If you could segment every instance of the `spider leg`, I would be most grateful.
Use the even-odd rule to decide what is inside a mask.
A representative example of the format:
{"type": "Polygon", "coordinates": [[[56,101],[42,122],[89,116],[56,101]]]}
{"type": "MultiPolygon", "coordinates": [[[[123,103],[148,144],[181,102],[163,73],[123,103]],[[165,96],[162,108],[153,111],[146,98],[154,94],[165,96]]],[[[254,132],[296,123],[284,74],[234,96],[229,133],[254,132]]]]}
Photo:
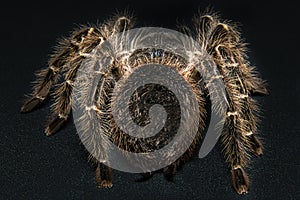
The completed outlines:
{"type": "MultiPolygon", "coordinates": [[[[48,124],[45,130],[47,136],[51,135],[61,128],[64,123],[66,122],[71,111],[71,108],[73,84],[75,80],[77,72],[82,62],[87,55],[99,44],[108,37],[112,34],[116,32],[124,31],[125,29],[129,28],[128,24],[130,21],[127,17],[122,17],[110,21],[105,24],[101,27],[90,28],[85,36],[81,38],[81,42],[78,44],[78,50],[76,53],[68,63],[70,69],[65,73],[64,77],[65,81],[58,85],[55,91],[54,96],[55,102],[53,106],[53,110],[52,119],[48,124]]],[[[101,162],[96,161],[97,166],[96,171],[96,180],[99,188],[103,188],[105,187],[112,188],[112,169],[106,165],[101,162]]],[[[91,124],[89,123],[93,121],[87,116],[82,116],[86,121],[86,130],[93,129],[91,124]]],[[[101,151],[101,153],[105,155],[105,148],[101,147],[97,147],[97,151],[101,151]]],[[[93,157],[92,155],[89,156],[93,157]]]]}
{"type": "Polygon", "coordinates": [[[110,21],[100,28],[96,27],[86,28],[86,26],[83,30],[79,30],[80,33],[84,33],[80,38],[80,42],[75,42],[79,40],[79,34],[75,33],[71,40],[71,44],[77,46],[77,51],[73,57],[67,64],[71,67],[66,73],[65,76],[65,80],[63,83],[59,84],[54,94],[55,102],[53,106],[53,112],[51,121],[47,125],[45,131],[47,136],[51,135],[60,129],[67,120],[71,110],[71,101],[72,85],[75,79],[77,71],[85,57],[89,53],[100,43],[110,36],[108,33],[113,34],[117,32],[123,31],[129,27],[130,19],[126,17],[119,17],[114,21],[110,21]]]}
{"type": "MultiPolygon", "coordinates": [[[[37,76],[37,80],[35,82],[33,87],[34,89],[33,93],[30,96],[25,102],[21,108],[21,112],[29,112],[33,110],[35,108],[41,105],[41,104],[46,98],[47,97],[50,90],[51,85],[57,81],[59,71],[61,70],[60,66],[56,67],[55,65],[51,64],[49,68],[38,71],[36,75],[37,76]]],[[[66,51],[61,54],[63,55],[58,56],[56,62],[60,62],[64,63],[64,59],[63,56],[64,54],[68,54],[68,50],[66,50],[66,51]]]]}
{"type": "Polygon", "coordinates": [[[111,188],[113,184],[112,183],[112,169],[104,164],[98,162],[96,170],[96,181],[98,185],[99,188],[111,188]]]}
{"type": "MultiPolygon", "coordinates": [[[[198,38],[197,38],[201,45],[203,49],[211,48],[208,46],[213,45],[209,42],[213,39],[218,42],[223,37],[226,32],[224,32],[220,35],[215,35],[214,38],[209,38],[219,22],[219,18],[216,14],[210,13],[204,13],[203,15],[194,19],[196,25],[196,29],[198,33],[198,38]]],[[[244,65],[242,73],[243,73],[243,78],[245,87],[247,87],[251,95],[260,95],[262,96],[270,94],[267,89],[267,85],[265,81],[261,79],[254,66],[250,66],[248,61],[244,60],[243,66],[244,65]]],[[[245,44],[239,42],[240,48],[239,55],[234,55],[238,58],[243,59],[242,57],[247,58],[245,51],[245,44]]],[[[231,34],[238,43],[240,39],[239,34],[235,29],[231,34]]],[[[223,24],[226,25],[227,29],[229,25],[223,24]]],[[[233,28],[235,27],[230,27],[233,28]]],[[[222,41],[225,42],[227,41],[222,41]]],[[[215,45],[217,44],[212,44],[215,45]]]]}
{"type": "Polygon", "coordinates": [[[173,182],[173,178],[177,170],[177,163],[175,162],[171,164],[163,169],[164,176],[167,181],[173,182]]]}
{"type": "MultiPolygon", "coordinates": [[[[69,39],[63,39],[58,46],[55,53],[49,61],[49,67],[41,70],[36,73],[37,78],[35,82],[34,81],[33,91],[29,98],[25,102],[21,108],[22,113],[29,112],[41,105],[47,97],[51,88],[51,86],[57,82],[58,76],[61,71],[68,67],[67,65],[70,61],[72,57],[76,56],[80,51],[86,37],[90,36],[93,29],[86,26],[74,31],[69,39]]],[[[129,28],[130,19],[126,17],[119,17],[115,16],[116,19],[113,19],[109,21],[103,26],[98,35],[94,33],[94,37],[90,38],[91,39],[99,40],[99,37],[95,37],[96,36],[102,35],[103,38],[109,37],[111,33],[118,32],[129,28]],[[115,22],[112,21],[115,20],[115,22]]]]}
{"type": "Polygon", "coordinates": [[[41,70],[36,73],[37,78],[35,82],[34,81],[33,91],[29,98],[25,102],[21,108],[21,112],[29,112],[41,105],[42,103],[47,97],[49,93],[51,86],[57,82],[58,77],[59,73],[63,70],[65,66],[78,50],[78,46],[79,40],[88,33],[89,29],[86,27],[74,32],[70,39],[66,39],[62,40],[57,48],[55,53],[49,61],[49,67],[41,70]]]}
{"type": "Polygon", "coordinates": [[[89,53],[92,49],[94,47],[103,40],[99,35],[99,31],[95,28],[91,27],[92,28],[83,28],[85,29],[78,32],[82,33],[80,41],[81,40],[78,44],[74,39],[80,35],[75,33],[71,40],[71,44],[77,45],[77,50],[75,54],[72,58],[69,58],[68,64],[69,68],[65,73],[64,81],[57,86],[53,96],[54,96],[55,102],[53,106],[52,105],[53,111],[52,118],[48,123],[46,127],[45,132],[47,136],[51,135],[60,129],[67,120],[71,110],[72,105],[71,104],[72,86],[76,76],[77,71],[85,57],[85,53],[89,53]]]}
{"type": "Polygon", "coordinates": [[[264,83],[254,72],[253,67],[248,67],[249,64],[246,60],[244,44],[241,42],[239,32],[232,27],[224,23],[220,23],[216,17],[209,16],[199,17],[199,24],[204,26],[198,26],[198,31],[202,37],[199,41],[206,49],[216,63],[220,73],[223,77],[226,92],[229,103],[227,115],[221,139],[224,154],[227,162],[231,170],[232,182],[234,189],[240,194],[248,192],[249,186],[249,178],[244,170],[248,165],[250,161],[250,156],[249,151],[259,156],[262,152],[262,145],[255,135],[258,119],[257,114],[259,109],[255,101],[250,95],[257,91],[265,95],[266,91],[264,83]]]}
{"type": "Polygon", "coordinates": [[[45,130],[46,135],[49,136],[58,131],[67,120],[71,110],[72,105],[71,104],[71,99],[73,83],[75,79],[76,73],[81,64],[81,63],[83,59],[81,56],[77,56],[71,63],[72,63],[72,68],[66,73],[65,77],[65,81],[59,84],[56,89],[54,96],[55,102],[53,106],[53,112],[51,120],[48,123],[45,130]]]}
{"type": "Polygon", "coordinates": [[[230,57],[235,57],[234,53],[240,49],[228,48],[224,46],[217,46],[215,50],[218,58],[219,56],[222,60],[223,64],[219,61],[219,65],[223,65],[221,72],[224,77],[225,86],[227,90],[228,98],[230,103],[229,107],[228,118],[232,115],[236,115],[238,118],[233,126],[235,125],[239,128],[239,132],[245,134],[251,143],[249,147],[251,152],[258,156],[262,154],[262,145],[255,133],[257,132],[257,128],[259,108],[256,101],[252,98],[253,94],[250,89],[247,88],[246,82],[244,76],[243,77],[244,70],[248,70],[239,63],[235,66],[226,61],[230,57]]]}

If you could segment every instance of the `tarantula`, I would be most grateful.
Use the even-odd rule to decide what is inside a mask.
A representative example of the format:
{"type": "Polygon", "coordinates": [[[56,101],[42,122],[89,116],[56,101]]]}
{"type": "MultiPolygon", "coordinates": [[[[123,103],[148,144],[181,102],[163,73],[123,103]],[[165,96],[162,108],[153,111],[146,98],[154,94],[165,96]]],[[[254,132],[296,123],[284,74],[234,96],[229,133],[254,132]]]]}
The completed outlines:
{"type": "MultiPolygon", "coordinates": [[[[249,165],[251,153],[257,156],[262,155],[262,145],[256,134],[258,121],[259,107],[253,96],[268,94],[265,81],[260,78],[255,68],[249,64],[246,54],[246,45],[241,38],[241,34],[234,24],[221,20],[217,14],[211,13],[207,13],[194,17],[194,38],[216,64],[225,86],[228,103],[225,125],[220,139],[225,157],[231,172],[232,184],[238,194],[247,193],[249,188],[249,179],[244,169],[249,165]]],[[[117,15],[100,25],[94,25],[82,26],[71,33],[70,37],[61,40],[49,62],[49,67],[37,72],[37,77],[33,87],[33,91],[22,107],[20,112],[28,112],[40,106],[51,93],[55,101],[52,108],[52,119],[46,124],[45,132],[47,136],[52,135],[60,129],[67,120],[71,111],[71,95],[77,71],[85,59],[86,55],[108,38],[113,35],[133,28],[133,18],[127,15],[123,16],[117,15]],[[60,73],[63,75],[63,81],[58,83],[60,73]],[[54,85],[53,92],[50,91],[54,85]]],[[[186,66],[187,61],[175,55],[171,57],[169,53],[162,54],[157,50],[143,49],[135,52],[130,58],[131,66],[136,67],[149,63],[158,63],[167,65],[175,68],[179,71],[186,66]]],[[[131,140],[125,141],[127,139],[111,120],[111,116],[109,112],[108,115],[103,116],[99,114],[100,121],[109,125],[111,136],[116,142],[122,140],[118,145],[133,149],[137,152],[141,150],[131,140]]],[[[96,160],[92,159],[96,166],[96,180],[99,188],[112,187],[112,175],[111,168],[96,160]]],[[[192,156],[200,137],[199,132],[188,150],[175,162],[163,169],[164,174],[168,180],[175,174],[177,167],[192,156]]],[[[121,64],[115,63],[106,73],[104,80],[106,84],[105,93],[110,94],[114,85],[114,81],[125,75],[121,64]]],[[[204,105],[205,93],[194,87],[201,81],[201,77],[191,69],[190,73],[184,76],[185,80],[190,83],[198,99],[199,108],[203,115],[205,111],[204,105]]],[[[98,102],[99,108],[108,113],[111,102],[111,95],[103,95],[98,102]]],[[[152,85],[152,89],[138,91],[142,94],[153,90],[160,90],[164,93],[164,88],[156,88],[152,85]]],[[[148,179],[153,173],[143,173],[142,181],[148,179]]],[[[132,107],[140,106],[136,97],[132,107]]],[[[199,130],[204,130],[204,123],[202,121],[199,130]]]]}

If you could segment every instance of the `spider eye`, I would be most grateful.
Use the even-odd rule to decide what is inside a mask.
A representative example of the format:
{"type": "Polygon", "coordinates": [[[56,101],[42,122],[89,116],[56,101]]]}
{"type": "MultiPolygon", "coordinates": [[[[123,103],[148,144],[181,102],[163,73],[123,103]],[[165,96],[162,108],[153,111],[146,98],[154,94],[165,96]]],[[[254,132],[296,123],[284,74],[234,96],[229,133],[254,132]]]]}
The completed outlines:
{"type": "Polygon", "coordinates": [[[163,50],[161,49],[153,49],[153,51],[151,53],[151,57],[153,58],[162,57],[163,55],[163,50]]]}

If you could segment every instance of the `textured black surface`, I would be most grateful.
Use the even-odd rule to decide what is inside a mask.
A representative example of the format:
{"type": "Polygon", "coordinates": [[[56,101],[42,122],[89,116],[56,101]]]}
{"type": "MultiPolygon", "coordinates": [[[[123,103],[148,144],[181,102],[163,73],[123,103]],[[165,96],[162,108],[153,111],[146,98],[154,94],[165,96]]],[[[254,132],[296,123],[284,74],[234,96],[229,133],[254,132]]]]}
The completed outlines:
{"type": "Polygon", "coordinates": [[[300,199],[300,152],[299,148],[300,130],[299,119],[300,97],[299,64],[298,13],[297,6],[285,1],[279,3],[272,1],[201,1],[190,3],[186,1],[179,2],[169,1],[148,1],[136,3],[127,0],[118,2],[110,0],[106,3],[98,1],[95,5],[88,1],[63,5],[47,2],[43,5],[27,3],[23,5],[16,3],[2,4],[0,10],[1,27],[0,36],[0,84],[1,88],[0,109],[0,199],[157,199],[294,199],[300,199]],[[139,25],[162,26],[173,29],[176,20],[187,23],[199,7],[203,8],[210,4],[227,19],[241,23],[243,35],[249,44],[251,62],[256,65],[264,78],[269,82],[271,95],[258,100],[263,106],[264,112],[259,131],[265,140],[265,149],[263,157],[255,159],[248,171],[252,180],[250,194],[238,197],[231,186],[229,175],[219,147],[215,147],[211,153],[203,159],[194,158],[183,167],[174,178],[173,184],[168,182],[158,173],[147,182],[141,183],[134,182],[138,175],[114,171],[114,185],[112,189],[97,189],[93,169],[87,161],[87,155],[77,135],[71,120],[64,129],[52,137],[46,137],[42,129],[49,113],[50,100],[43,108],[28,114],[20,114],[19,110],[23,99],[23,94],[31,91],[29,83],[34,80],[33,72],[45,66],[57,38],[68,34],[75,24],[101,21],[117,10],[122,10],[126,7],[135,11],[139,25]]]}

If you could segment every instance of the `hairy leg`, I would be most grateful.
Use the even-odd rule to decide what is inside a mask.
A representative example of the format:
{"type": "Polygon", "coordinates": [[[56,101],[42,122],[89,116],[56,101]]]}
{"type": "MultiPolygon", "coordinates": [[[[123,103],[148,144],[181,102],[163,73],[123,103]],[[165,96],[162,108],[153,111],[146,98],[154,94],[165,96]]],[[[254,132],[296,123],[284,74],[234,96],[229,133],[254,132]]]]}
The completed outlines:
{"type": "Polygon", "coordinates": [[[53,106],[53,113],[51,119],[48,123],[45,130],[46,135],[51,135],[60,129],[67,120],[71,110],[71,103],[72,85],[75,80],[77,71],[80,66],[82,62],[85,58],[95,47],[106,39],[103,35],[109,36],[108,31],[111,35],[115,31],[119,31],[124,30],[119,27],[127,28],[124,21],[129,19],[122,17],[115,21],[110,21],[101,27],[84,27],[74,33],[70,40],[70,45],[75,46],[76,52],[73,52],[72,57],[69,57],[67,62],[68,68],[64,73],[64,81],[57,86],[54,92],[54,96],[55,102],[53,106]]]}
{"type": "Polygon", "coordinates": [[[99,162],[97,163],[96,174],[96,181],[99,188],[111,188],[113,184],[112,183],[112,169],[104,164],[103,164],[99,162]]]}
{"type": "Polygon", "coordinates": [[[83,36],[87,34],[89,28],[83,28],[77,31],[74,31],[70,39],[65,39],[61,40],[53,55],[49,61],[49,67],[45,69],[39,70],[36,74],[37,78],[33,86],[33,91],[30,96],[25,102],[21,108],[21,112],[29,112],[41,105],[42,102],[46,99],[48,95],[52,85],[56,83],[58,78],[59,74],[70,60],[78,51],[78,46],[76,45],[83,36]]]}
{"type": "Polygon", "coordinates": [[[208,52],[212,57],[216,63],[220,73],[222,75],[229,104],[225,126],[221,138],[224,154],[231,171],[233,187],[240,194],[248,192],[249,184],[249,179],[244,170],[248,165],[250,161],[249,151],[257,155],[262,154],[262,145],[254,134],[257,129],[257,121],[258,123],[257,113],[259,109],[256,103],[251,97],[252,91],[265,91],[263,81],[257,77],[252,68],[246,60],[244,44],[240,38],[240,33],[232,26],[220,22],[216,16],[204,15],[198,19],[197,27],[199,38],[199,42],[208,52]]]}

